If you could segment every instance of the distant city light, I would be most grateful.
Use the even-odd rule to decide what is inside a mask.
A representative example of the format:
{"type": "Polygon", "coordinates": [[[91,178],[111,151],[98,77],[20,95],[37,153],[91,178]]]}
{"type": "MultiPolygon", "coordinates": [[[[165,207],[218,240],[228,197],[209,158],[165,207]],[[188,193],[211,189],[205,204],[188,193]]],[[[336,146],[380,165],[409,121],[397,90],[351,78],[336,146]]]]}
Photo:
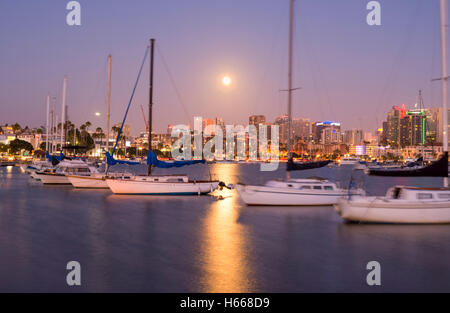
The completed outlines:
{"type": "Polygon", "coordinates": [[[325,122],[316,123],[317,126],[327,125],[332,126],[341,126],[341,123],[334,122],[330,121],[323,121],[325,122]]]}
{"type": "Polygon", "coordinates": [[[96,112],[95,114],[96,116],[100,116],[102,114],[100,112],[96,112]]]}
{"type": "Polygon", "coordinates": [[[367,154],[366,153],[366,147],[361,145],[357,146],[355,148],[355,154],[359,156],[367,154]]]}

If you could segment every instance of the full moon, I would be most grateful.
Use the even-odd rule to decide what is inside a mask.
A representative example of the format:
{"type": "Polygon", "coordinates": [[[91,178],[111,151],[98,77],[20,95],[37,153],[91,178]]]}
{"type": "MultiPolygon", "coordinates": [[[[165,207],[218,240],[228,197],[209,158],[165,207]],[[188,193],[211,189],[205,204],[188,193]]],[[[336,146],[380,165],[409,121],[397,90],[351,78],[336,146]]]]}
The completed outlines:
{"type": "Polygon", "coordinates": [[[232,81],[230,77],[228,76],[224,76],[222,79],[222,81],[223,85],[227,86],[231,85],[232,81]]]}

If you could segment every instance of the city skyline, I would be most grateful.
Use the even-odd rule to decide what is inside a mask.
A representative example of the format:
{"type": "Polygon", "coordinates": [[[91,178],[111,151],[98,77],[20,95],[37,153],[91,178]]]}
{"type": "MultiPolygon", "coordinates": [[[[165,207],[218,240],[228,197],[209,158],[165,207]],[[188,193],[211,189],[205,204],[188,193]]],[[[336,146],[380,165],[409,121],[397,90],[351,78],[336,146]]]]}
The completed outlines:
{"type": "MultiPolygon", "coordinates": [[[[157,131],[165,130],[168,124],[191,124],[194,116],[221,117],[226,121],[245,124],[249,115],[261,114],[272,120],[286,113],[286,94],[278,90],[286,88],[287,57],[286,48],[287,2],[255,1],[240,3],[236,11],[236,1],[179,3],[176,9],[164,3],[137,2],[132,8],[117,2],[81,2],[83,15],[82,26],[74,27],[65,26],[65,3],[50,1],[45,3],[11,2],[0,3],[0,11],[8,13],[1,20],[0,37],[5,48],[0,56],[0,65],[4,69],[0,75],[0,124],[16,122],[35,128],[45,124],[45,99],[48,92],[57,97],[56,109],[60,107],[63,76],[68,75],[68,95],[69,119],[78,124],[88,120],[99,127],[104,124],[106,101],[106,60],[109,53],[113,55],[112,101],[112,121],[121,120],[148,39],[155,36],[157,44],[154,126],[157,131]],[[224,76],[230,77],[232,83],[226,87],[221,82],[224,76]],[[35,13],[29,16],[23,14],[25,7],[35,13]]],[[[432,83],[431,78],[439,77],[438,4],[433,2],[411,1],[382,2],[383,17],[381,27],[372,27],[365,24],[366,2],[353,0],[342,3],[324,1],[299,1],[296,8],[297,22],[295,36],[296,48],[294,72],[295,85],[303,88],[294,93],[293,116],[315,120],[339,120],[349,129],[359,128],[369,131],[379,128],[386,113],[394,105],[416,103],[417,89],[423,89],[425,107],[436,107],[440,105],[439,83],[432,83]]],[[[145,125],[138,105],[146,107],[148,78],[145,72],[139,85],[127,123],[131,125],[133,135],[145,125]]]]}

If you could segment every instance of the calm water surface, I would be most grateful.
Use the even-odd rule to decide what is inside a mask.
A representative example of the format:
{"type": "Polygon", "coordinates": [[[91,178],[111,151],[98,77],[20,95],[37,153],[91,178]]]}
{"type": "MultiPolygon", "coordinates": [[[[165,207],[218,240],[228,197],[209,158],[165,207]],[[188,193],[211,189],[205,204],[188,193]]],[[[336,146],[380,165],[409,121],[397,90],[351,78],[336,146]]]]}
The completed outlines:
{"type": "MultiPolygon", "coordinates": [[[[332,207],[246,207],[235,191],[223,191],[224,201],[210,196],[197,197],[151,196],[117,196],[106,190],[75,190],[68,186],[46,186],[33,182],[18,168],[0,168],[0,292],[70,292],[74,291],[97,292],[295,292],[316,291],[320,292],[425,291],[450,291],[450,226],[374,225],[344,224],[332,207]],[[66,286],[66,263],[72,260],[80,262],[82,269],[82,286],[74,288],[66,286]],[[374,260],[381,263],[382,287],[367,287],[366,282],[366,263],[374,260]]],[[[195,178],[219,178],[227,183],[264,183],[267,179],[284,177],[283,164],[277,172],[260,172],[258,164],[216,164],[208,166],[196,165],[189,168],[172,170],[171,173],[189,173],[195,178]]],[[[383,195],[388,187],[397,184],[413,184],[423,186],[440,186],[441,179],[367,177],[360,173],[354,176],[372,194],[383,195]]],[[[294,173],[296,177],[323,176],[347,186],[351,175],[349,167],[331,168],[294,173]]]]}

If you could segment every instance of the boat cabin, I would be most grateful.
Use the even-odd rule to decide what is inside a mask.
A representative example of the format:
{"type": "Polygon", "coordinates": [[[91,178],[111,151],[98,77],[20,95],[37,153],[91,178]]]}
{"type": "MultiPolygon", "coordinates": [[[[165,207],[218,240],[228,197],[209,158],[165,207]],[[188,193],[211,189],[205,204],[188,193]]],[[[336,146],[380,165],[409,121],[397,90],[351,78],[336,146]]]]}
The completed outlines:
{"type": "Polygon", "coordinates": [[[396,186],[391,188],[387,192],[386,196],[388,199],[401,200],[406,200],[413,201],[411,200],[426,201],[450,201],[450,188],[426,188],[414,187],[396,186]]]}
{"type": "Polygon", "coordinates": [[[336,184],[329,181],[325,179],[292,179],[288,181],[270,181],[265,185],[268,187],[281,187],[285,188],[285,187],[298,189],[302,190],[321,191],[330,191],[337,190],[336,184]]]}
{"type": "MultiPolygon", "coordinates": [[[[139,176],[135,177],[135,179],[140,181],[155,182],[176,183],[180,183],[181,182],[185,183],[189,182],[189,179],[187,175],[153,175],[149,176],[139,176]]],[[[131,179],[131,177],[124,177],[124,179],[131,179]]]]}

